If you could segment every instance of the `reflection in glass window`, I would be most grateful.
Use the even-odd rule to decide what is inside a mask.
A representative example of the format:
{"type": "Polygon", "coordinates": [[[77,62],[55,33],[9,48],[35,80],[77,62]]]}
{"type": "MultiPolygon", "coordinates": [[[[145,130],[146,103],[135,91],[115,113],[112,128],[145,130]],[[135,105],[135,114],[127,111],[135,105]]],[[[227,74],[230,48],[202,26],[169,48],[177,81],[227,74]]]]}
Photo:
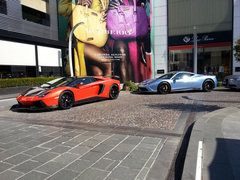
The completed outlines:
{"type": "Polygon", "coordinates": [[[192,49],[185,49],[183,50],[173,50],[169,51],[169,71],[187,71],[192,72],[193,68],[193,54],[192,49]]]}
{"type": "Polygon", "coordinates": [[[45,13],[35,9],[22,5],[22,18],[25,20],[40,24],[48,26],[50,26],[50,18],[49,14],[45,13]]]}
{"type": "Polygon", "coordinates": [[[5,14],[7,14],[7,7],[6,0],[0,0],[0,13],[5,14]]]}

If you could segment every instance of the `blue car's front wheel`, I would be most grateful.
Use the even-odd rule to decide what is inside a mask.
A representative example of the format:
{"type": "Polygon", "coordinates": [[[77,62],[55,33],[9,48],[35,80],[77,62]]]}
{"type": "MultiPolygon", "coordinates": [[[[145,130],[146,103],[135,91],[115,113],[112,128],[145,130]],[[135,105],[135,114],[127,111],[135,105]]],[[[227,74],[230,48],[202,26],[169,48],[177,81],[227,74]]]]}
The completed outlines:
{"type": "Polygon", "coordinates": [[[166,94],[170,92],[170,88],[169,84],[165,83],[161,83],[160,85],[159,83],[158,89],[158,93],[161,94],[166,94]]]}
{"type": "Polygon", "coordinates": [[[214,83],[210,80],[205,80],[203,84],[203,91],[206,92],[211,92],[214,88],[214,83]]]}

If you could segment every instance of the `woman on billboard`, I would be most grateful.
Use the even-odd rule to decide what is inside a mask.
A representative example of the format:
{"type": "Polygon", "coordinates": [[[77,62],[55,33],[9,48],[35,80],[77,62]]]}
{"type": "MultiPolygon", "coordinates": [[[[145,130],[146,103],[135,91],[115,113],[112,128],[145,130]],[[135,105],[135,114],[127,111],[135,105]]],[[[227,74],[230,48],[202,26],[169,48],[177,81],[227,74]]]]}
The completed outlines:
{"type": "Polygon", "coordinates": [[[110,0],[109,9],[107,19],[107,27],[110,35],[108,41],[106,45],[106,50],[111,53],[123,54],[119,64],[120,68],[121,75],[123,82],[131,80],[138,82],[147,79],[151,78],[152,73],[151,62],[150,37],[150,0],[110,0]]]}
{"type": "Polygon", "coordinates": [[[110,57],[106,53],[103,48],[106,42],[108,37],[103,39],[105,40],[97,40],[97,38],[107,33],[103,30],[98,31],[92,27],[96,24],[101,24],[106,26],[106,20],[107,14],[106,14],[109,4],[109,0],[75,0],[75,3],[72,2],[72,0],[59,0],[58,12],[61,16],[68,17],[70,21],[70,26],[67,30],[67,40],[70,33],[71,29],[76,21],[80,22],[85,21],[83,25],[79,25],[74,32],[75,40],[74,56],[75,74],[76,77],[88,75],[87,74],[86,62],[89,66],[89,68],[93,75],[102,76],[111,76],[111,63],[108,63],[110,57]],[[80,26],[87,28],[83,31],[80,31],[80,26]],[[86,38],[85,40],[81,39],[82,37],[86,38]],[[91,25],[90,21],[94,21],[91,25]],[[96,20],[101,15],[100,19],[96,20]]]}

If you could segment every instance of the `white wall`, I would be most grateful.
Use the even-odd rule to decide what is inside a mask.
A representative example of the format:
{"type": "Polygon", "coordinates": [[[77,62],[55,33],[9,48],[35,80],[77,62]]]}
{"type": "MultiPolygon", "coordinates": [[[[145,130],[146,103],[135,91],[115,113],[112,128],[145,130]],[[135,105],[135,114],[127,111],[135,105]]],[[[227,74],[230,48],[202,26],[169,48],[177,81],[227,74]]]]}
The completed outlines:
{"type": "Polygon", "coordinates": [[[157,74],[157,70],[164,70],[166,74],[167,70],[167,63],[168,59],[167,54],[168,56],[167,32],[167,0],[153,0],[153,8],[154,24],[153,22],[154,28],[154,54],[155,68],[153,69],[154,71],[154,77],[158,77],[162,74],[157,74]]]}
{"type": "Polygon", "coordinates": [[[35,46],[26,44],[13,42],[0,40],[0,65],[17,65],[30,66],[34,66],[36,65],[35,50],[35,46]]]}
{"type": "Polygon", "coordinates": [[[38,62],[39,66],[51,66],[58,67],[60,66],[61,68],[62,64],[61,53],[61,49],[52,48],[40,46],[37,47],[38,51],[38,62]]]}
{"type": "MultiPolygon", "coordinates": [[[[235,45],[235,41],[240,38],[240,0],[234,0],[234,6],[233,23],[233,46],[235,45]]],[[[236,61],[234,56],[232,54],[233,60],[233,75],[240,74],[240,72],[236,72],[235,69],[235,67],[240,67],[240,62],[238,62],[236,61]]]]}
{"type": "MultiPolygon", "coordinates": [[[[35,45],[31,45],[22,43],[18,43],[14,42],[0,40],[0,65],[7,65],[12,66],[10,65],[23,66],[36,66],[36,58],[35,45]]],[[[38,62],[39,66],[43,66],[60,67],[62,66],[61,49],[46,47],[41,46],[37,46],[38,54],[38,62]]]]}

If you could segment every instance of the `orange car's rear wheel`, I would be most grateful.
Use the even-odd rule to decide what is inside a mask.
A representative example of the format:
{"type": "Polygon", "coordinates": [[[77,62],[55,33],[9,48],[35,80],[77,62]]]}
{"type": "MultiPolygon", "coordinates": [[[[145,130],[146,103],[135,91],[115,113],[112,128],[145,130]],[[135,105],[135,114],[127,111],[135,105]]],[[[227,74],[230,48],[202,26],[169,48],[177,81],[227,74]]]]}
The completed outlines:
{"type": "Polygon", "coordinates": [[[117,99],[119,94],[119,88],[117,84],[112,84],[109,91],[109,98],[112,99],[117,99]]]}
{"type": "Polygon", "coordinates": [[[63,91],[59,97],[59,108],[62,109],[69,109],[73,106],[74,102],[74,96],[72,92],[68,91],[64,91],[64,93],[63,91]]]}

